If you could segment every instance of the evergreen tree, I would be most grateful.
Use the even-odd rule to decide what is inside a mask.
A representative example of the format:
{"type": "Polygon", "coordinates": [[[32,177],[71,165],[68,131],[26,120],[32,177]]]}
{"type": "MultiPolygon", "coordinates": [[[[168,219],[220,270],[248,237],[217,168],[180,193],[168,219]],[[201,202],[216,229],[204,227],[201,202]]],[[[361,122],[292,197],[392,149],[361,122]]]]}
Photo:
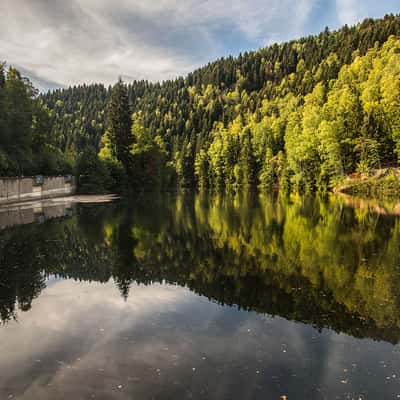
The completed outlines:
{"type": "Polygon", "coordinates": [[[205,188],[208,187],[209,183],[209,158],[207,152],[203,149],[201,149],[199,153],[196,155],[195,162],[195,173],[197,185],[201,188],[205,188]]]}
{"type": "Polygon", "coordinates": [[[276,169],[273,162],[273,154],[270,148],[267,148],[265,155],[265,159],[263,164],[261,170],[259,178],[259,188],[262,190],[271,190],[273,186],[276,182],[275,173],[276,169]]]}
{"type": "Polygon", "coordinates": [[[0,89],[4,88],[5,82],[5,62],[0,62],[0,89]]]}
{"type": "Polygon", "coordinates": [[[118,161],[120,161],[128,175],[133,174],[132,165],[131,148],[134,142],[134,138],[131,132],[132,123],[127,90],[121,78],[113,88],[110,99],[108,104],[107,111],[106,128],[110,139],[112,152],[118,161]]]}
{"type": "MultiPolygon", "coordinates": [[[[5,83],[5,69],[4,71],[5,63],[0,63],[0,146],[2,147],[4,146],[5,132],[5,103],[4,105],[5,97],[4,89],[5,83]]],[[[0,149],[0,153],[1,151],[3,149],[0,149]]],[[[5,157],[5,155],[2,156],[5,157]]]]}
{"type": "Polygon", "coordinates": [[[254,155],[254,151],[252,146],[251,137],[251,132],[249,128],[245,128],[241,142],[241,147],[239,163],[239,167],[241,172],[240,175],[242,181],[240,181],[240,178],[238,183],[247,186],[251,186],[256,183],[256,168],[254,155]]]}
{"type": "Polygon", "coordinates": [[[28,82],[12,71],[5,75],[3,65],[0,69],[0,169],[2,174],[18,172],[18,163],[26,171],[60,171],[67,160],[74,162],[89,146],[99,153],[99,159],[116,172],[123,168],[128,172],[130,181],[140,188],[160,181],[187,187],[198,186],[224,187],[258,185],[269,187],[277,185],[309,191],[330,189],[353,171],[398,163],[400,156],[400,91],[398,83],[400,78],[400,16],[389,15],[379,20],[367,20],[360,24],[335,31],[324,30],[321,34],[271,46],[234,57],[223,58],[198,69],[187,76],[159,83],[135,81],[125,86],[120,80],[112,89],[99,84],[78,86],[63,90],[56,90],[40,97],[39,102],[28,82]],[[131,132],[131,113],[140,120],[131,132]]]}

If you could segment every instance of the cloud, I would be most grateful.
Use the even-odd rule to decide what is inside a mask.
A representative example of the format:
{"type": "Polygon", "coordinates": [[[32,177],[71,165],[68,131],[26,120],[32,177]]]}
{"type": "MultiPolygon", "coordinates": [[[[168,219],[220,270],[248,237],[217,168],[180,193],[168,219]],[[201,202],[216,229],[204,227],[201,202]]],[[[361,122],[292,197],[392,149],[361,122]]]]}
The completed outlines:
{"type": "Polygon", "coordinates": [[[3,0],[0,5],[0,13],[4,22],[0,27],[0,45],[3,57],[9,62],[20,67],[43,86],[66,85],[98,81],[111,84],[120,74],[129,79],[139,79],[162,80],[184,74],[201,65],[220,56],[258,47],[275,40],[302,34],[308,11],[312,5],[313,0],[301,0],[294,6],[292,0],[279,0],[242,2],[238,0],[226,1],[202,1],[192,0],[181,2],[166,0],[157,2],[120,0],[117,4],[106,0],[72,0],[67,2],[59,0],[3,0]],[[287,26],[283,35],[281,25],[287,26]],[[284,22],[291,20],[290,25],[284,22]]]}
{"type": "MultiPolygon", "coordinates": [[[[355,0],[267,0],[188,0],[184,1],[170,0],[151,1],[145,0],[1,0],[0,5],[2,20],[0,27],[0,57],[20,67],[42,87],[49,87],[95,82],[113,83],[120,75],[127,80],[139,79],[162,80],[182,75],[218,57],[258,48],[276,41],[287,40],[322,30],[325,25],[337,25],[341,22],[351,23],[372,8],[374,13],[380,12],[375,4],[368,0],[368,6],[361,7],[362,2],[355,0]]],[[[392,6],[394,0],[386,0],[387,6],[392,6]]]]}
{"type": "Polygon", "coordinates": [[[358,393],[361,388],[373,398],[377,390],[384,396],[396,388],[394,380],[388,382],[386,377],[397,373],[398,355],[392,345],[357,339],[328,330],[320,332],[308,325],[287,321],[279,317],[272,318],[252,312],[238,312],[235,307],[223,307],[178,286],[156,284],[148,286],[132,284],[129,298],[125,302],[112,281],[105,284],[77,282],[70,280],[53,280],[35,301],[30,311],[18,314],[18,321],[0,327],[0,397],[21,399],[96,398],[130,399],[169,398],[206,398],[211,400],[237,398],[248,400],[258,397],[263,393],[265,398],[277,399],[285,392],[289,398],[312,398],[317,388],[338,398],[347,393],[358,393]],[[384,359],[386,368],[375,369],[376,374],[368,375],[368,366],[377,366],[384,359]],[[343,379],[350,380],[345,386],[339,381],[343,379]]]}
{"type": "Polygon", "coordinates": [[[373,0],[336,0],[336,8],[338,19],[341,26],[345,24],[352,25],[366,18],[382,17],[384,14],[393,13],[399,13],[400,10],[398,0],[383,0],[379,1],[373,0]]]}
{"type": "Polygon", "coordinates": [[[357,0],[336,0],[337,10],[339,20],[342,26],[345,24],[352,25],[358,21],[359,17],[359,13],[360,9],[357,5],[357,0]]]}
{"type": "Polygon", "coordinates": [[[35,82],[35,87],[41,92],[45,91],[51,89],[49,90],[66,87],[65,86],[65,85],[59,82],[55,81],[49,80],[40,76],[36,73],[34,68],[30,70],[28,70],[25,68],[16,64],[18,65],[13,65],[13,67],[18,69],[21,73],[23,76],[27,76],[31,79],[30,80],[35,82]]]}

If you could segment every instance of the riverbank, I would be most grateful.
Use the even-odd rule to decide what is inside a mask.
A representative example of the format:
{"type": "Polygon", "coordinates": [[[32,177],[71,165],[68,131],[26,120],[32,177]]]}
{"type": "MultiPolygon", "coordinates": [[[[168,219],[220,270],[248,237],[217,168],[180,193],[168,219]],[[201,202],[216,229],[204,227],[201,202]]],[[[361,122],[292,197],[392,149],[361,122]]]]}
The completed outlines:
{"type": "Polygon", "coordinates": [[[334,188],[334,193],[341,193],[353,196],[368,198],[374,198],[383,199],[400,197],[400,168],[382,168],[380,169],[375,169],[368,173],[355,173],[349,176],[341,183],[334,188]]]}

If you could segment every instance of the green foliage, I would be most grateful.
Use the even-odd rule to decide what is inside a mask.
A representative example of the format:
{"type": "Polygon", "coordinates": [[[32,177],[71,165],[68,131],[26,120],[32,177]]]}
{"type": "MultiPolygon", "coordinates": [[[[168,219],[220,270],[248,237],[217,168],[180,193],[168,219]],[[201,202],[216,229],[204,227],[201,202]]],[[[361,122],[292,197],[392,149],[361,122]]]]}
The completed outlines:
{"type": "Polygon", "coordinates": [[[110,99],[107,110],[106,128],[110,142],[111,151],[113,156],[121,163],[127,173],[132,172],[132,158],[130,153],[133,142],[133,135],[131,135],[131,116],[129,108],[128,94],[125,86],[121,80],[119,80],[112,90],[110,99]]]}
{"type": "Polygon", "coordinates": [[[246,128],[243,133],[241,140],[240,147],[240,153],[238,165],[240,173],[240,179],[237,179],[235,183],[240,186],[242,185],[248,187],[254,185],[256,181],[256,167],[255,163],[254,150],[252,144],[252,137],[250,129],[246,128]]]}
{"type": "Polygon", "coordinates": [[[8,176],[17,175],[18,173],[18,166],[17,164],[8,153],[1,149],[0,150],[0,176],[8,176]]]}
{"type": "Polygon", "coordinates": [[[210,164],[209,157],[207,153],[204,149],[201,149],[196,156],[194,168],[195,168],[195,174],[197,185],[201,188],[206,188],[209,186],[210,164]]]}
{"type": "Polygon", "coordinates": [[[7,176],[41,174],[54,175],[71,173],[73,169],[73,159],[56,147],[52,132],[51,112],[41,99],[37,98],[36,91],[28,79],[24,78],[16,69],[10,68],[6,71],[5,64],[1,62],[0,67],[0,176],[7,176]]]}
{"type": "Polygon", "coordinates": [[[191,73],[186,77],[160,83],[137,81],[124,86],[121,81],[112,89],[97,85],[81,86],[52,92],[42,96],[53,122],[52,137],[60,151],[75,154],[89,144],[100,151],[100,157],[119,160],[128,172],[132,184],[142,187],[162,180],[167,186],[190,187],[195,186],[221,188],[254,186],[267,187],[278,186],[306,192],[329,190],[353,171],[370,169],[380,165],[397,163],[400,156],[400,52],[399,48],[400,16],[388,15],[378,20],[369,19],[353,27],[346,26],[337,31],[326,30],[320,34],[242,54],[237,57],[223,58],[191,73]],[[148,140],[132,151],[136,138],[130,131],[131,123],[128,109],[138,118],[148,140]],[[157,136],[162,143],[162,150],[152,143],[157,136]]]}
{"type": "Polygon", "coordinates": [[[70,155],[62,153],[59,149],[53,146],[48,144],[44,144],[32,157],[33,165],[31,168],[31,173],[34,175],[40,174],[53,175],[66,175],[71,173],[74,168],[75,162],[70,155]]]}
{"type": "Polygon", "coordinates": [[[158,136],[155,138],[152,137],[148,129],[144,128],[139,119],[135,119],[132,128],[132,135],[134,138],[134,143],[130,151],[132,157],[133,171],[130,176],[131,182],[136,188],[159,189],[166,186],[169,180],[168,173],[166,166],[166,156],[165,145],[162,138],[158,136]]]}
{"type": "Polygon", "coordinates": [[[194,168],[194,160],[193,147],[191,143],[186,143],[181,151],[175,155],[175,163],[178,182],[178,187],[183,188],[188,188],[193,187],[195,181],[194,168]]]}
{"type": "Polygon", "coordinates": [[[76,176],[78,177],[79,193],[91,194],[102,193],[109,191],[114,186],[113,178],[110,169],[110,164],[100,159],[94,148],[87,147],[78,157],[76,165],[76,176]]]}
{"type": "Polygon", "coordinates": [[[41,96],[43,100],[47,105],[50,111],[52,126],[52,136],[56,146],[63,152],[73,153],[76,154],[83,150],[86,146],[91,146],[99,149],[101,139],[105,130],[105,122],[107,101],[110,96],[111,88],[106,89],[103,85],[94,84],[96,85],[86,85],[69,88],[68,90],[58,89],[50,93],[41,96]]]}
{"type": "MultiPolygon", "coordinates": [[[[22,77],[20,73],[14,68],[9,68],[4,78],[0,79],[4,82],[1,89],[2,117],[0,137],[0,145],[3,150],[14,162],[16,169],[8,172],[22,174],[29,169],[31,165],[32,149],[32,123],[34,95],[34,90],[29,81],[22,77]]],[[[1,75],[5,74],[2,71],[1,75]]]]}
{"type": "Polygon", "coordinates": [[[379,148],[379,143],[374,139],[362,137],[356,139],[356,143],[355,150],[359,152],[359,162],[357,168],[359,172],[367,172],[373,168],[378,168],[380,163],[379,148]]]}
{"type": "Polygon", "coordinates": [[[357,179],[353,179],[344,183],[340,189],[344,193],[364,198],[385,199],[398,199],[400,195],[400,177],[397,170],[392,171],[391,169],[381,169],[373,173],[363,174],[357,179]]]}
{"type": "Polygon", "coordinates": [[[268,147],[265,153],[265,159],[262,166],[260,173],[259,182],[259,188],[264,191],[265,190],[271,190],[276,182],[275,172],[276,170],[274,163],[272,150],[268,147]]]}

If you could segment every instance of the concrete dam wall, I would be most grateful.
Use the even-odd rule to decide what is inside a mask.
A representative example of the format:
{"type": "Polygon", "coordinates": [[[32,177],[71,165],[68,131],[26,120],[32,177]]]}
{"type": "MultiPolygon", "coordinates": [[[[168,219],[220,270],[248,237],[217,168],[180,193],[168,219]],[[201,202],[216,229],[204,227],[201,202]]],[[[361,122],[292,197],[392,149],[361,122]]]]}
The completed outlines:
{"type": "Polygon", "coordinates": [[[72,195],[76,192],[76,182],[74,177],[70,176],[59,176],[55,177],[51,176],[38,176],[36,177],[12,178],[0,178],[0,204],[7,204],[24,201],[35,200],[72,195]]]}

